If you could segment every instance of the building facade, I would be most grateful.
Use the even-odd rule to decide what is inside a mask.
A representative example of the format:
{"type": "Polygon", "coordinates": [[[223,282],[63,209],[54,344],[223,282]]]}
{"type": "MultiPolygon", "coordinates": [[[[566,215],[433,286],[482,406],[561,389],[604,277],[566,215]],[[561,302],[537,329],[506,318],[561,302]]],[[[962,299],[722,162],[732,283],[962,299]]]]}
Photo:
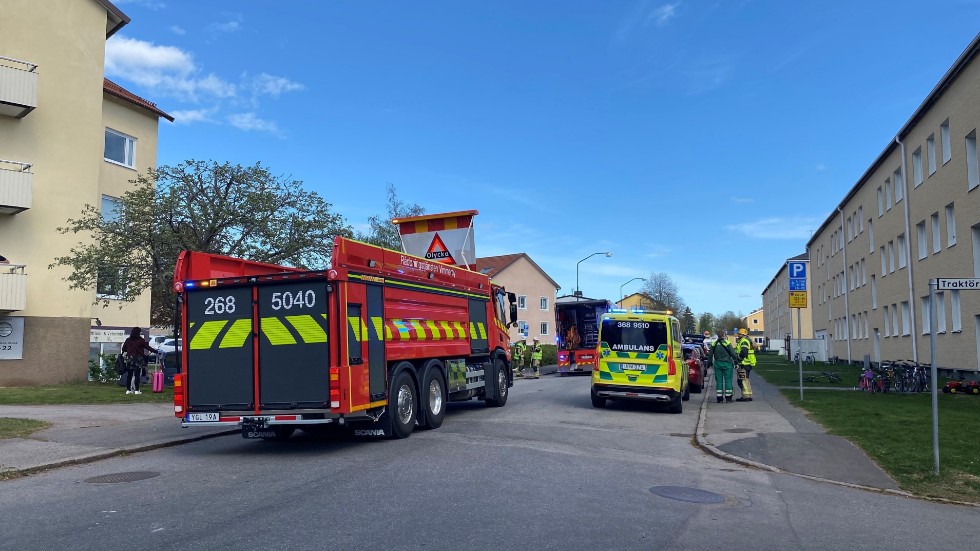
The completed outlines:
{"type": "Polygon", "coordinates": [[[89,236],[60,233],[57,229],[80,215],[85,205],[92,205],[111,217],[114,201],[127,190],[138,172],[156,166],[158,118],[172,119],[151,103],[104,79],[105,40],[130,20],[108,0],[7,0],[5,4],[4,32],[0,34],[0,167],[0,253],[10,262],[0,268],[0,386],[69,382],[86,379],[89,359],[104,349],[101,341],[111,341],[107,351],[117,350],[127,328],[149,326],[149,292],[135,302],[103,308],[94,305],[97,292],[111,292],[111,283],[87,290],[70,290],[65,279],[69,269],[53,265],[55,258],[69,255],[73,247],[89,236]]]}
{"type": "Polygon", "coordinates": [[[806,308],[791,308],[789,301],[789,276],[787,263],[783,264],[762,293],[763,305],[760,316],[764,319],[762,340],[769,343],[768,348],[774,350],[783,350],[783,344],[788,335],[790,339],[815,339],[811,312],[816,293],[813,287],[812,263],[810,263],[806,253],[787,259],[787,262],[796,261],[808,262],[807,277],[808,300],[806,308]]]}
{"type": "Polygon", "coordinates": [[[518,301],[518,327],[510,327],[509,332],[511,341],[518,340],[526,335],[529,339],[539,337],[542,343],[553,343],[556,336],[554,303],[560,286],[525,253],[511,254],[477,259],[477,271],[488,274],[494,282],[504,286],[508,292],[516,293],[518,301]]]}
{"type": "Polygon", "coordinates": [[[764,310],[761,308],[750,313],[742,318],[747,328],[749,338],[755,348],[761,348],[766,345],[766,339],[764,317],[764,310]]]}
{"type": "MultiPolygon", "coordinates": [[[[813,313],[814,329],[827,334],[833,355],[850,361],[911,359],[930,362],[929,279],[955,277],[980,278],[980,171],[978,167],[977,130],[980,125],[980,35],[976,37],[842,200],[808,243],[817,293],[813,313]]],[[[937,368],[980,370],[980,291],[960,290],[936,293],[937,368]]]]}

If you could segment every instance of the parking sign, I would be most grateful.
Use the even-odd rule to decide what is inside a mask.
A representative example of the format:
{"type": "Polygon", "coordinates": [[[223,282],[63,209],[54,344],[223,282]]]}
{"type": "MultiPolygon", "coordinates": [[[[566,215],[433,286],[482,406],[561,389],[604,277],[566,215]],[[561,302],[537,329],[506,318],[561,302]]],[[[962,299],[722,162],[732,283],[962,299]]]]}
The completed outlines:
{"type": "Polygon", "coordinates": [[[796,261],[788,262],[788,266],[789,278],[795,279],[796,278],[806,278],[806,272],[807,262],[796,261]]]}

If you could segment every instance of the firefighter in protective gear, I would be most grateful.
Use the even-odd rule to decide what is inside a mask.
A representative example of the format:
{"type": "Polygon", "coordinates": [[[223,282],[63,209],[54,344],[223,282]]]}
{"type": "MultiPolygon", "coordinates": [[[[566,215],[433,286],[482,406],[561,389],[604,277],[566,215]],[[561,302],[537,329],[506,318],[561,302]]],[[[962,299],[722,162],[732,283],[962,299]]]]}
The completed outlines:
{"type": "Polygon", "coordinates": [[[523,377],[523,372],[526,367],[526,354],[527,350],[526,337],[516,342],[512,354],[512,365],[514,377],[517,378],[523,377]]]}
{"type": "Polygon", "coordinates": [[[737,370],[738,382],[739,386],[742,391],[742,395],[735,401],[752,401],[752,391],[749,379],[750,372],[756,363],[754,351],[750,341],[747,336],[747,330],[743,328],[739,330],[739,338],[737,346],[740,364],[737,370]]]}
{"type": "Polygon", "coordinates": [[[540,375],[540,366],[543,355],[543,350],[538,337],[534,337],[531,349],[531,362],[533,373],[529,378],[538,379],[540,375]]]}
{"type": "Polygon", "coordinates": [[[724,330],[717,330],[718,337],[711,347],[712,364],[715,370],[716,388],[716,398],[718,403],[733,401],[732,374],[734,366],[737,362],[737,354],[734,349],[728,341],[724,330]]]}

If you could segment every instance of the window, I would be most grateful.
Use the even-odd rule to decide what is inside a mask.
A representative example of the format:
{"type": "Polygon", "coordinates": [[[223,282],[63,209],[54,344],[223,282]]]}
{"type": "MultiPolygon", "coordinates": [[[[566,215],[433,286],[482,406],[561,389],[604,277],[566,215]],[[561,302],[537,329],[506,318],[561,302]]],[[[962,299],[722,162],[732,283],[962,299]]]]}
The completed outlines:
{"type": "Polygon", "coordinates": [[[864,337],[866,340],[869,336],[869,317],[867,312],[865,312],[863,317],[864,327],[864,337]]]}
{"type": "Polygon", "coordinates": [[[864,229],[863,216],[863,206],[860,206],[858,210],[859,229],[859,233],[863,233],[864,229]]]}
{"type": "Polygon", "coordinates": [[[902,314],[902,335],[905,336],[910,335],[910,309],[908,300],[901,302],[902,314]]]}
{"type": "Polygon", "coordinates": [[[952,331],[955,333],[962,332],[961,312],[960,295],[960,290],[952,290],[950,298],[951,308],[952,331]]]}
{"type": "Polygon", "coordinates": [[[978,169],[977,144],[976,137],[976,129],[965,137],[966,153],[967,171],[968,189],[971,190],[980,185],[980,169],[978,169]]]}
{"type": "Polygon", "coordinates": [[[940,126],[942,152],[944,165],[951,160],[951,146],[949,120],[947,118],[940,126]]]}
{"type": "Polygon", "coordinates": [[[897,243],[899,263],[899,268],[903,268],[907,265],[906,248],[906,242],[904,234],[900,234],[897,238],[897,243]]]}
{"type": "Polygon", "coordinates": [[[861,280],[861,284],[862,286],[867,284],[867,273],[865,259],[862,258],[860,262],[861,280]]]}
{"type": "Polygon", "coordinates": [[[921,221],[916,225],[916,229],[918,249],[918,259],[924,259],[928,255],[927,244],[927,239],[925,221],[921,221]]]}
{"type": "Polygon", "coordinates": [[[98,269],[98,276],[96,286],[96,293],[99,298],[117,298],[122,296],[126,290],[125,282],[127,274],[127,269],[123,267],[102,267],[98,269]]]}
{"type": "Polygon", "coordinates": [[[104,160],[125,166],[131,168],[135,168],[135,138],[123,134],[106,128],[105,133],[104,160]]]}
{"type": "Polygon", "coordinates": [[[940,239],[941,241],[940,230],[939,213],[937,212],[932,214],[930,218],[932,234],[932,251],[934,254],[940,252],[941,248],[940,239]]]}
{"type": "Polygon", "coordinates": [[[888,338],[891,334],[891,324],[889,312],[889,306],[885,305],[883,309],[884,321],[884,336],[888,338]]]}
{"type": "Polygon", "coordinates": [[[920,147],[915,150],[912,155],[913,173],[913,178],[914,186],[917,187],[922,184],[923,178],[922,153],[920,147]]]}
{"type": "Polygon", "coordinates": [[[954,204],[950,203],[945,208],[947,235],[947,248],[948,248],[956,244],[956,230],[955,219],[954,204]]]}
{"type": "Polygon", "coordinates": [[[846,218],[847,237],[847,241],[850,242],[853,238],[853,222],[851,217],[846,218]]]}
{"type": "Polygon", "coordinates": [[[920,298],[920,310],[922,318],[922,334],[926,335],[930,333],[930,318],[931,312],[929,296],[927,295],[920,298]]]}
{"type": "Polygon", "coordinates": [[[549,310],[548,309],[548,298],[546,297],[540,297],[540,301],[539,307],[540,305],[540,310],[545,311],[549,310]]]}
{"type": "Polygon", "coordinates": [[[540,335],[545,336],[546,336],[550,333],[548,333],[549,323],[547,322],[541,322],[540,325],[540,335]]]}
{"type": "Polygon", "coordinates": [[[935,142],[934,135],[930,135],[927,139],[926,146],[927,144],[927,156],[928,172],[930,176],[936,172],[936,155],[935,142]]]}
{"type": "Polygon", "coordinates": [[[868,227],[869,231],[869,254],[873,254],[875,245],[874,242],[874,233],[873,220],[869,219],[868,227]]]}
{"type": "Polygon", "coordinates": [[[892,321],[892,332],[893,336],[899,336],[898,313],[898,305],[894,302],[891,307],[892,321]]]}
{"type": "Polygon", "coordinates": [[[885,204],[886,210],[891,210],[892,206],[892,185],[890,179],[886,179],[884,187],[885,191],[885,204]]]}
{"type": "Polygon", "coordinates": [[[938,333],[946,333],[946,314],[945,291],[939,291],[935,293],[937,305],[936,322],[936,328],[938,333]]]}
{"type": "Polygon", "coordinates": [[[876,276],[872,273],[871,280],[871,291],[872,305],[872,309],[877,309],[878,306],[877,301],[877,287],[876,276]]]}
{"type": "Polygon", "coordinates": [[[885,246],[880,247],[881,270],[881,273],[884,277],[888,273],[887,268],[886,261],[885,246]]]}
{"type": "Polygon", "coordinates": [[[882,187],[881,189],[880,185],[877,189],[877,194],[878,216],[881,217],[884,212],[884,207],[882,187]]]}
{"type": "Polygon", "coordinates": [[[101,198],[101,206],[100,211],[102,220],[108,222],[113,222],[118,220],[120,216],[120,212],[122,205],[121,199],[104,195],[101,198]]]}
{"type": "Polygon", "coordinates": [[[519,295],[517,303],[519,311],[520,310],[526,310],[527,308],[527,297],[523,295],[519,295]]]}
{"type": "Polygon", "coordinates": [[[895,256],[894,245],[892,241],[889,241],[887,245],[888,251],[888,259],[889,273],[893,273],[895,270],[895,256]]]}
{"type": "Polygon", "coordinates": [[[517,321],[518,327],[518,332],[522,335],[527,335],[528,333],[528,325],[527,321],[523,320],[519,320],[517,321]]]}
{"type": "Polygon", "coordinates": [[[896,204],[902,200],[904,193],[904,181],[902,177],[901,168],[895,170],[893,174],[893,178],[895,199],[896,204]]]}

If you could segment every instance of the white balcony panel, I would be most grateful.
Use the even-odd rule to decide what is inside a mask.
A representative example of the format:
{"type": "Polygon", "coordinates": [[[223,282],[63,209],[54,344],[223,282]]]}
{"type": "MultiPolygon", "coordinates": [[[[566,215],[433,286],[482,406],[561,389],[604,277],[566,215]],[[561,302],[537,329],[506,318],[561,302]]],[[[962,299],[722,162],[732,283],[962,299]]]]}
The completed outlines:
{"type": "Polygon", "coordinates": [[[0,115],[21,118],[25,116],[38,106],[38,79],[37,66],[29,63],[0,57],[0,115]]]}
{"type": "Polygon", "coordinates": [[[15,214],[32,207],[32,181],[33,175],[30,171],[30,165],[0,160],[0,215],[8,214],[15,214]]]}
{"type": "Polygon", "coordinates": [[[27,309],[27,294],[26,290],[27,276],[24,272],[25,265],[7,264],[0,264],[0,311],[18,311],[27,309]]]}

